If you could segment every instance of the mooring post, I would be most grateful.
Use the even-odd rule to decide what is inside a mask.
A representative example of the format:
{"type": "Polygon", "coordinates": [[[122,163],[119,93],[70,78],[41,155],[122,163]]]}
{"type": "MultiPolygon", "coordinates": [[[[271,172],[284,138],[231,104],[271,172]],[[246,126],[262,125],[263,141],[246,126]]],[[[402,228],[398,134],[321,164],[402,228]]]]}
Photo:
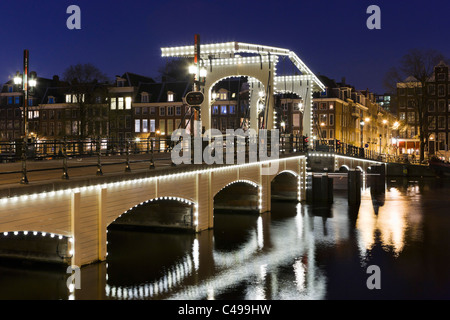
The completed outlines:
{"type": "Polygon", "coordinates": [[[359,204],[361,200],[361,172],[358,170],[349,170],[348,173],[348,203],[351,204],[359,204]]]}

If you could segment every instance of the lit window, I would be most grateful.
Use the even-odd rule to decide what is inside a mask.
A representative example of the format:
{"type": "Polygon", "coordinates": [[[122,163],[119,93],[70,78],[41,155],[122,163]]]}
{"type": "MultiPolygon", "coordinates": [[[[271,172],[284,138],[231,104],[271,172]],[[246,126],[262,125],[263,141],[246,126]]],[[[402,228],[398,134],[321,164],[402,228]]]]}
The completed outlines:
{"type": "Polygon", "coordinates": [[[142,122],[142,131],[143,133],[147,133],[148,131],[148,119],[143,119],[142,122]]]}
{"type": "Polygon", "coordinates": [[[131,97],[126,97],[125,100],[125,108],[127,109],[131,109],[131,105],[132,99],[131,97]]]}
{"type": "Polygon", "coordinates": [[[235,114],[235,106],[234,105],[230,105],[229,108],[229,113],[231,114],[235,114]]]}
{"type": "Polygon", "coordinates": [[[117,99],[115,98],[111,98],[111,110],[115,110],[117,107],[117,99]]]}
{"type": "Polygon", "coordinates": [[[118,100],[118,108],[119,110],[123,110],[124,108],[124,99],[123,97],[119,97],[118,100]]]}
{"type": "Polygon", "coordinates": [[[16,96],[15,99],[15,104],[20,104],[20,97],[16,96]]]}
{"type": "Polygon", "coordinates": [[[12,97],[8,97],[7,102],[9,104],[13,104],[13,98],[12,97]]]}
{"type": "Polygon", "coordinates": [[[72,95],[66,94],[65,99],[66,103],[71,103],[72,101],[72,95]]]}
{"type": "Polygon", "coordinates": [[[225,105],[226,106],[221,106],[221,114],[227,114],[227,106],[225,105]]]}
{"type": "Polygon", "coordinates": [[[153,132],[151,133],[155,132],[155,119],[150,119],[150,132],[153,132]]]}
{"type": "Polygon", "coordinates": [[[167,96],[167,101],[169,102],[173,102],[174,100],[174,94],[170,92],[169,92],[167,96]]]}
{"type": "Polygon", "coordinates": [[[51,104],[55,103],[54,102],[54,97],[49,97],[48,99],[48,103],[51,104]]]}
{"type": "Polygon", "coordinates": [[[135,132],[137,133],[141,132],[140,125],[140,119],[135,119],[135,132]]]}

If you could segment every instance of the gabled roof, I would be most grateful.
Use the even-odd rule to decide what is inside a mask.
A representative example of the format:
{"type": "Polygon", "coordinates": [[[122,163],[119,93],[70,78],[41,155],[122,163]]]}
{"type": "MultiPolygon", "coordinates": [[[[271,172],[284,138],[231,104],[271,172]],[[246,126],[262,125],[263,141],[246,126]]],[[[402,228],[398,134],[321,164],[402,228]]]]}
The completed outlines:
{"type": "Polygon", "coordinates": [[[127,72],[122,75],[122,78],[126,79],[128,86],[134,87],[138,87],[141,83],[153,83],[155,82],[152,78],[144,76],[129,72],[127,72]]]}
{"type": "Polygon", "coordinates": [[[138,93],[135,100],[137,103],[141,102],[142,97],[142,93],[145,92],[149,94],[149,103],[155,103],[168,102],[167,99],[168,98],[167,93],[170,92],[174,93],[174,102],[181,102],[183,97],[190,91],[192,90],[192,83],[187,81],[173,82],[167,82],[155,83],[154,81],[151,83],[141,83],[138,89],[138,93]]]}

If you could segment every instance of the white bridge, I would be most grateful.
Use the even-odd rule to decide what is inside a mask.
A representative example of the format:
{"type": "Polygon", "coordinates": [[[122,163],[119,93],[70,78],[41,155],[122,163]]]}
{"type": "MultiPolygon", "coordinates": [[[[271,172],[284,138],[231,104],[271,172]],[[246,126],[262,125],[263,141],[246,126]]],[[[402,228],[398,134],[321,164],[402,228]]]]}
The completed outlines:
{"type": "MultiPolygon", "coordinates": [[[[311,137],[313,125],[312,104],[312,93],[323,91],[325,87],[300,58],[292,51],[282,48],[237,42],[228,42],[226,43],[204,44],[200,45],[200,66],[204,71],[203,77],[205,81],[201,89],[205,96],[205,100],[201,105],[201,120],[206,130],[211,129],[211,120],[212,88],[217,83],[225,78],[247,76],[250,84],[250,128],[258,132],[258,128],[272,129],[276,128],[274,105],[274,94],[284,92],[293,92],[303,99],[303,135],[311,137]],[[288,57],[302,75],[282,76],[277,76],[277,66],[279,57],[288,57]],[[261,111],[263,112],[262,123],[259,119],[261,111]]],[[[193,46],[167,47],[161,49],[163,57],[181,57],[190,58],[194,57],[195,50],[193,46]]]]}

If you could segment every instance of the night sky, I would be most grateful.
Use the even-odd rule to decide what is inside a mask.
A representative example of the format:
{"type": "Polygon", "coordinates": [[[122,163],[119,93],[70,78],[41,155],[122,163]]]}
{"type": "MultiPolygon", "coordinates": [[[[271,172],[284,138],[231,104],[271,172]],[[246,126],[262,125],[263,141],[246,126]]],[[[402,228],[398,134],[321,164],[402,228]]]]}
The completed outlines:
{"type": "MultiPolygon", "coordinates": [[[[0,82],[5,82],[18,70],[22,69],[23,49],[30,49],[30,69],[38,72],[38,76],[51,78],[55,74],[61,75],[69,65],[79,63],[92,63],[112,78],[127,71],[154,77],[158,75],[157,70],[166,59],[160,56],[160,47],[193,44],[195,32],[200,34],[202,43],[236,41],[281,47],[295,51],[314,73],[326,75],[340,81],[342,77],[358,89],[367,89],[379,93],[384,92],[382,81],[385,72],[392,66],[398,65],[399,59],[411,48],[435,49],[450,57],[450,24],[448,0],[395,0],[383,1],[377,0],[305,1],[193,0],[189,1],[173,0],[70,0],[15,0],[0,2],[0,82]],[[381,30],[370,30],[366,28],[367,7],[374,4],[381,8],[381,30]],[[66,27],[67,7],[74,4],[81,8],[81,30],[70,30],[66,27]]],[[[284,71],[288,73],[290,66],[285,66],[284,71]]]]}

